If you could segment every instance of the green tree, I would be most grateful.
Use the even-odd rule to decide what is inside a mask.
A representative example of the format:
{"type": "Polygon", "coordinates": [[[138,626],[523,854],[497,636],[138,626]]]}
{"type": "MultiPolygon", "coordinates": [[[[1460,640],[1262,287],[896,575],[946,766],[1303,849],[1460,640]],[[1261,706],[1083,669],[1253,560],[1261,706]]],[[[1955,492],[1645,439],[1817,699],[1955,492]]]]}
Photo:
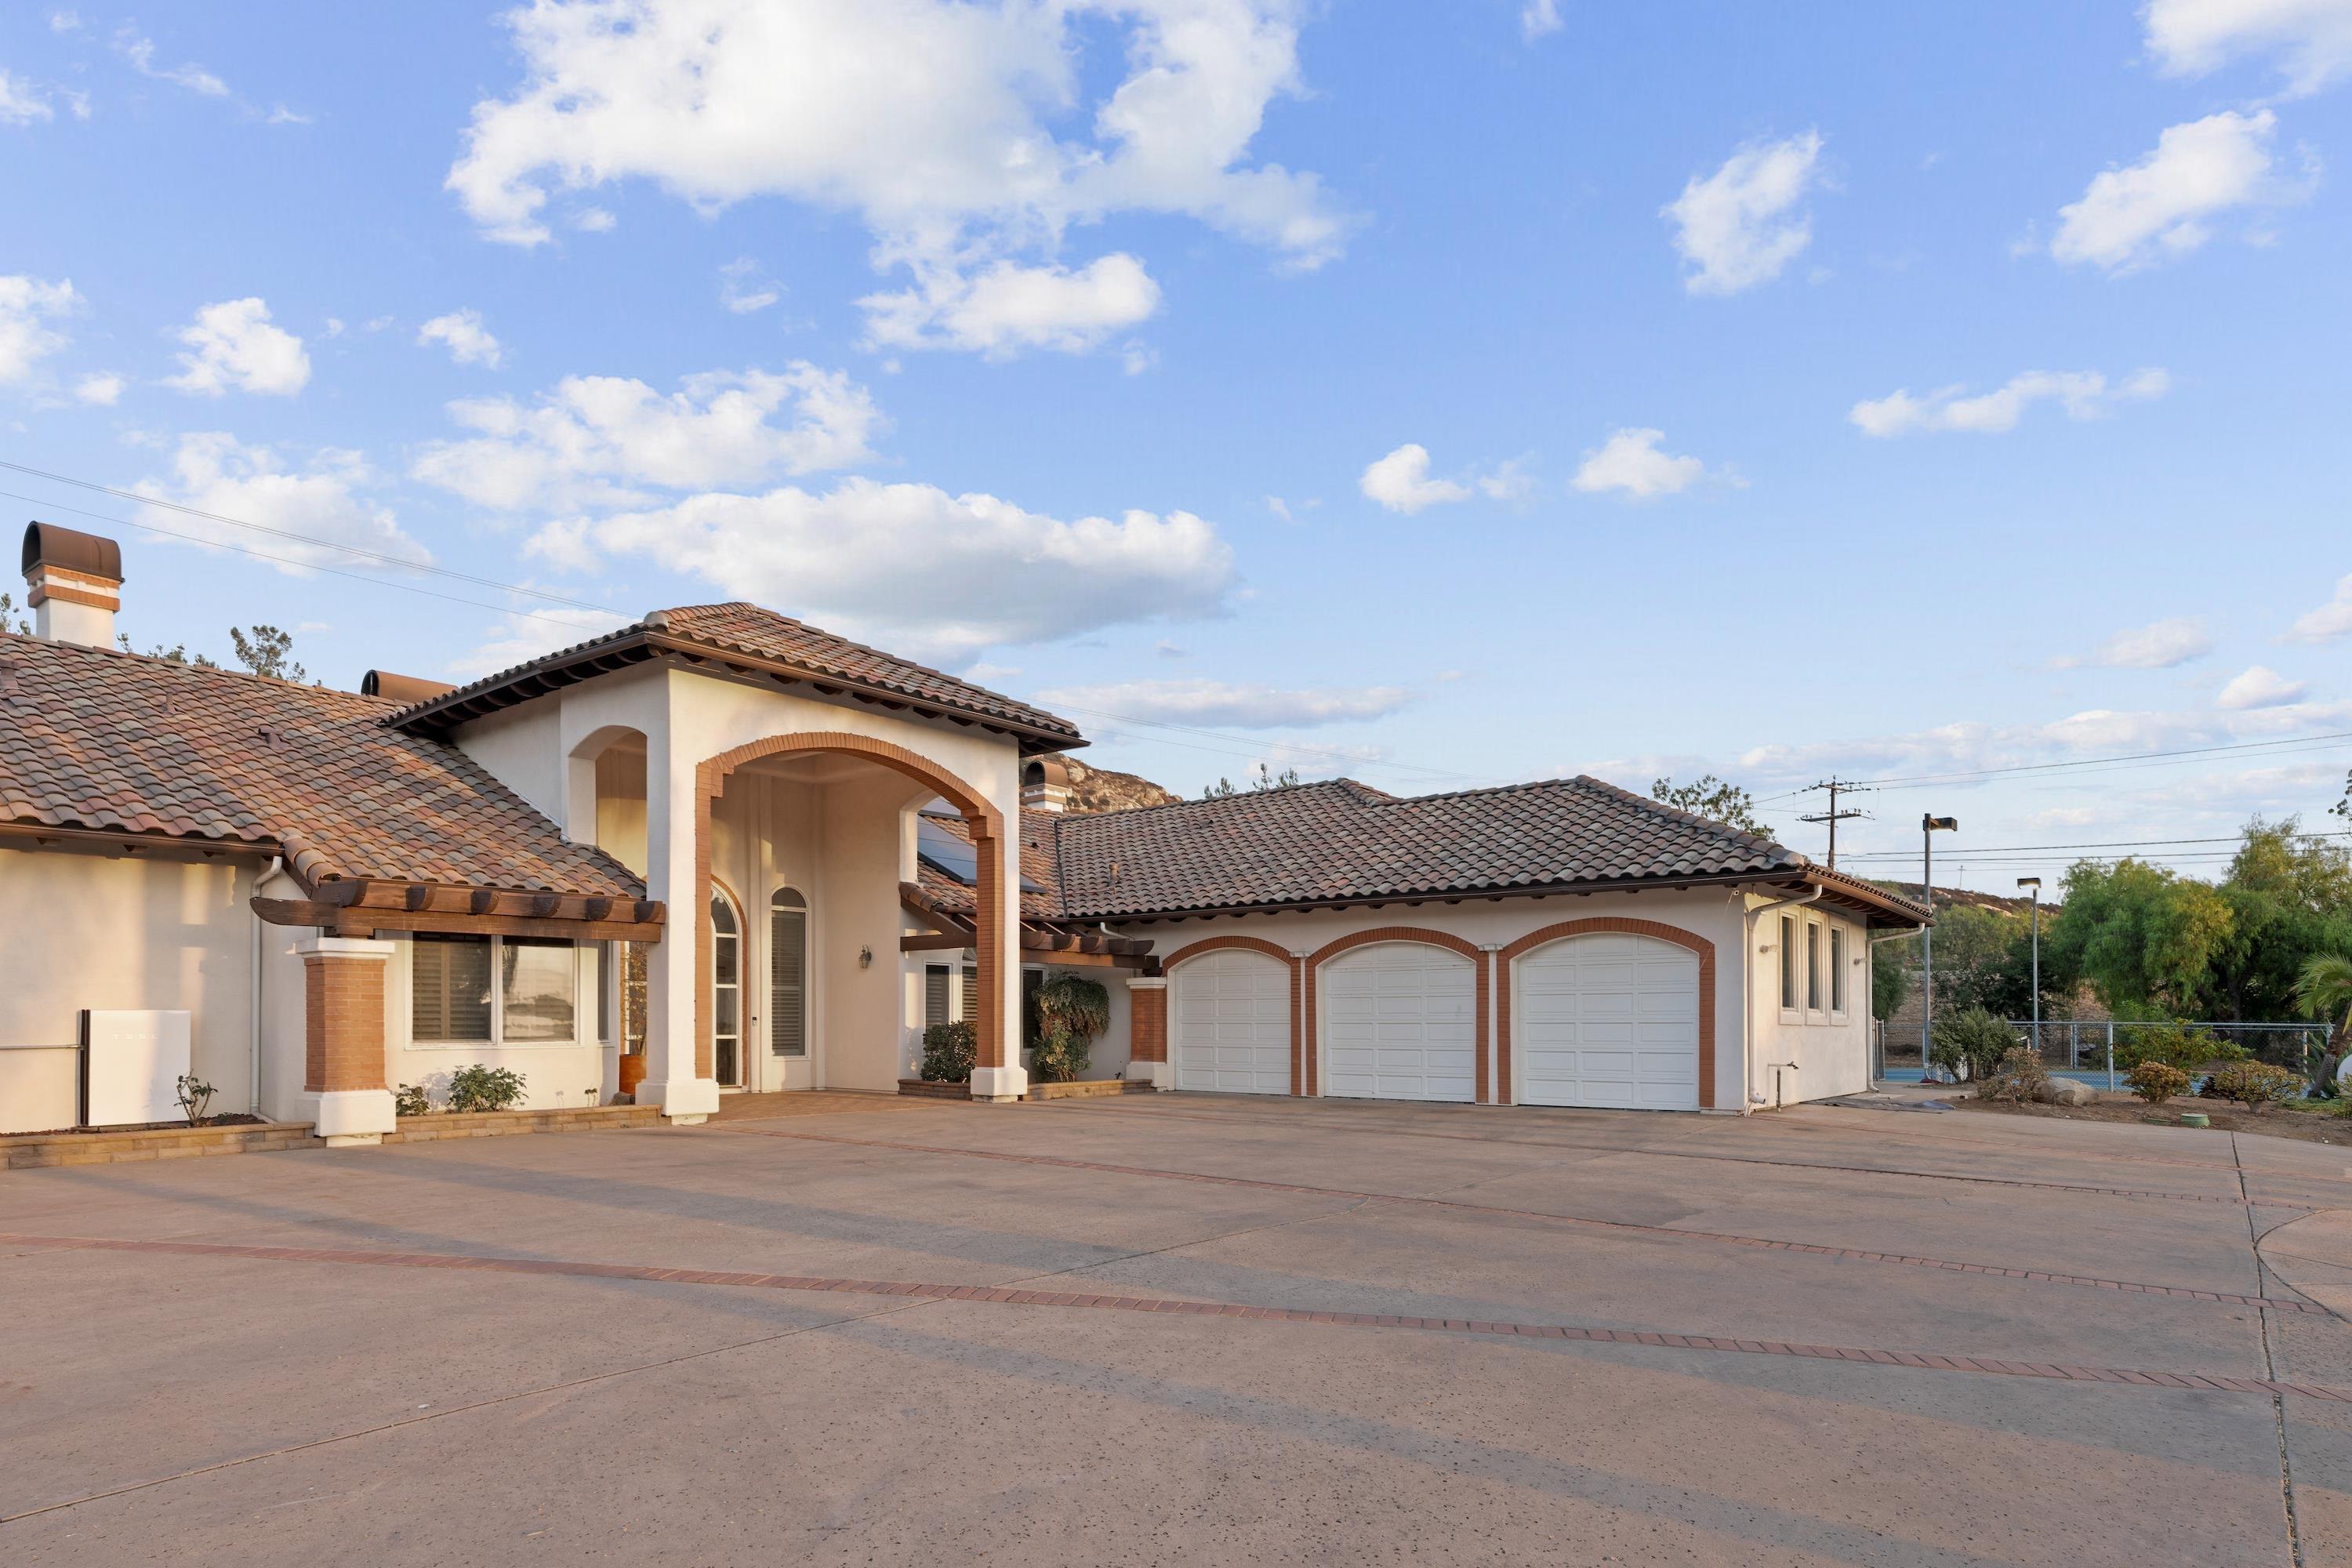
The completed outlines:
{"type": "Polygon", "coordinates": [[[0,633],[11,633],[28,636],[33,633],[33,623],[19,614],[11,595],[0,591],[0,633]]]}
{"type": "MultiPolygon", "coordinates": [[[[190,658],[184,643],[167,648],[160,644],[149,649],[144,656],[177,664],[189,664],[201,668],[219,668],[207,658],[200,654],[190,658]]],[[[137,654],[139,650],[135,648],[127,634],[118,634],[118,645],[123,652],[137,654]]]]}
{"type": "Polygon", "coordinates": [[[1704,817],[1767,840],[1773,837],[1773,829],[1756,819],[1754,800],[1748,791],[1707,773],[1689,784],[1676,785],[1670,775],[1654,780],[1650,797],[1673,808],[1704,817]]]}
{"type": "Polygon", "coordinates": [[[1911,994],[1912,973],[1893,951],[1898,944],[1890,941],[1874,951],[1872,964],[1872,1011],[1874,1018],[1883,1023],[1894,1016],[1911,994]]]}
{"type": "Polygon", "coordinates": [[[2211,1005],[2211,965],[2231,932],[2234,912],[2219,889],[2135,858],[2109,863],[2080,861],[2067,873],[2063,907],[2045,931],[2042,947],[2046,973],[2080,976],[2111,1010],[2159,1008],[2179,1016],[2195,1016],[2211,1005]]]}
{"type": "Polygon", "coordinates": [[[2321,953],[2352,953],[2352,853],[2330,841],[2303,834],[2294,816],[2269,825],[2258,817],[2246,826],[2241,847],[2219,889],[2231,913],[2231,929],[2213,959],[2210,990],[2215,1006],[2230,1017],[2260,1021],[2288,1021],[2305,1016],[2295,995],[2299,975],[2311,956],[2321,953]]]}
{"type": "Polygon", "coordinates": [[[249,634],[233,626],[229,633],[236,658],[249,670],[258,675],[299,682],[308,679],[307,671],[291,658],[292,635],[266,624],[256,624],[249,634]]]}
{"type": "Polygon", "coordinates": [[[2352,958],[2341,953],[2326,953],[2309,958],[2300,972],[2294,992],[2294,1002],[2305,1016],[2326,1021],[2330,1030],[2329,1051],[2339,1057],[2352,1047],[2352,958]]]}
{"type": "Polygon", "coordinates": [[[1954,903],[1938,913],[1934,936],[1934,976],[1937,1010],[1977,1008],[2014,1018],[2030,1009],[2029,985],[2014,973],[2011,959],[2021,939],[2027,935],[2027,919],[1991,907],[1954,903]]]}
{"type": "MultiPolygon", "coordinates": [[[[1245,774],[1249,793],[1259,793],[1297,787],[1303,782],[1295,768],[1288,768],[1277,774],[1271,772],[1265,763],[1255,763],[1255,774],[1245,774]]],[[[1216,799],[1228,797],[1242,793],[1228,778],[1221,777],[1214,785],[1204,786],[1202,796],[1205,799],[1216,799]]]]}

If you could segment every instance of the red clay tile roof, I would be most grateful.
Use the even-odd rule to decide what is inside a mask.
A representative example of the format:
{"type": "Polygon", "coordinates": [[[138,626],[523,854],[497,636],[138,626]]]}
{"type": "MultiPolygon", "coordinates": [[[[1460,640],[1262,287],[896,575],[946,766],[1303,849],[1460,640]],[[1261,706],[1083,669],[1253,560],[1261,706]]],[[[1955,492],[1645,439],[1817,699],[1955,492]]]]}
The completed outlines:
{"type": "Polygon", "coordinates": [[[601,850],[565,842],[556,826],[453,745],[385,726],[392,704],[352,694],[106,650],[12,635],[0,637],[0,821],[276,847],[307,883],[351,877],[641,900],[640,880],[601,850]]]}
{"type": "Polygon", "coordinates": [[[1586,777],[1401,799],[1349,780],[1065,820],[1057,833],[1064,907],[1072,918],[1098,918],[1426,894],[1521,889],[1797,869],[1811,863],[1785,847],[1586,777]]]}
{"type": "Polygon", "coordinates": [[[398,710],[393,721],[410,730],[445,727],[540,694],[554,684],[585,679],[625,661],[675,648],[737,655],[800,677],[820,677],[855,693],[980,718],[1057,747],[1086,744],[1076,727],[1066,719],[950,676],[841,637],[748,602],[732,602],[656,611],[639,622],[398,710]]]}
{"type": "MultiPolygon", "coordinates": [[[[1024,919],[1086,923],[1202,911],[1362,902],[1398,898],[1591,888],[1743,876],[1776,882],[1823,882],[1846,900],[1879,906],[1901,921],[1904,903],[1860,879],[1825,870],[1781,845],[1671,808],[1589,776],[1419,797],[1395,797],[1350,780],[1097,815],[1023,812],[1023,873],[1045,890],[1024,898],[1024,919]]],[[[961,912],[971,908],[971,890],[925,867],[924,891],[961,912]]]]}

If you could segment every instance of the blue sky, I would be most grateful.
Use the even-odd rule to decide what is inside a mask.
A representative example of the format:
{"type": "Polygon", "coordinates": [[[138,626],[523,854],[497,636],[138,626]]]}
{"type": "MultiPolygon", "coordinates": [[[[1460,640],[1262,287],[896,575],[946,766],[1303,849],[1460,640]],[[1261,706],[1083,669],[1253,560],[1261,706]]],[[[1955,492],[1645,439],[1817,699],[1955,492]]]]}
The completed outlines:
{"type": "MultiPolygon", "coordinates": [[[[1772,798],[1829,773],[1894,781],[1841,848],[1911,854],[1921,808],[1963,818],[1940,852],[1987,889],[2067,858],[2008,847],[2228,835],[2251,812],[2319,814],[2343,792],[2344,741],[2024,774],[1987,771],[2352,732],[2352,444],[2343,437],[2352,0],[1812,7],[1471,0],[1438,9],[1262,0],[1022,4],[546,0],[540,5],[11,7],[0,31],[0,458],[280,531],[278,536],[0,470],[7,509],[124,538],[131,637],[224,654],[230,623],[291,626],[310,671],[344,686],[371,666],[463,679],[660,605],[744,596],[1064,708],[1097,737],[1091,759],[1190,789],[1261,760],[1412,793],[1590,770],[1627,784],[1712,770],[1772,798]],[[156,528],[287,559],[163,540],[156,528]]],[[[1789,843],[1819,852],[1800,803],[1766,810],[1789,843]]]]}

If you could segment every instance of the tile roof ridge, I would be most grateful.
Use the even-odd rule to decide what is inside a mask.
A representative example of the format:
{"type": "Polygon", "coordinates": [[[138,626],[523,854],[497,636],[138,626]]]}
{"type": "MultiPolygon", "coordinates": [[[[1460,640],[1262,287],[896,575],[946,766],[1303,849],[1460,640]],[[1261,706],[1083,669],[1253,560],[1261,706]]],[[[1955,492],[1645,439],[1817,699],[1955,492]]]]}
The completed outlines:
{"type": "Polygon", "coordinates": [[[346,700],[383,710],[395,707],[391,701],[354,691],[215,664],[198,664],[188,658],[176,659],[120,647],[80,643],[19,633],[0,633],[0,647],[11,642],[26,648],[53,652],[68,658],[94,656],[152,669],[173,671],[193,678],[218,677],[233,680],[255,682],[314,698],[346,700]]]}
{"type": "MultiPolygon", "coordinates": [[[[1162,813],[1206,808],[1233,807],[1243,803],[1297,795],[1308,792],[1326,794],[1345,785],[1355,784],[1355,781],[1343,779],[1312,781],[1276,788],[1237,790],[1229,795],[1208,796],[1125,807],[1111,811],[1064,813],[1065,817],[1079,821],[1097,821],[1114,818],[1130,818],[1151,813],[1162,813]]],[[[1381,792],[1370,791],[1377,797],[1381,792]]]]}
{"type": "Polygon", "coordinates": [[[1748,832],[1709,817],[1677,808],[1589,774],[1580,774],[1569,783],[1610,795],[1647,813],[1703,828],[1723,837],[1771,851],[1791,866],[1811,865],[1809,858],[1765,836],[1748,832]]]}

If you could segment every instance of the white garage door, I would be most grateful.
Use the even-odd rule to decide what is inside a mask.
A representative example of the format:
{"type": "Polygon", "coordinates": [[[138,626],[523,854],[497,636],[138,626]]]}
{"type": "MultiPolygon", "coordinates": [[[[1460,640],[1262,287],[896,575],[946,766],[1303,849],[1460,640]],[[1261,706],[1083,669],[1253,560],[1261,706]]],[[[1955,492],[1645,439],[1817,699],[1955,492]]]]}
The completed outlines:
{"type": "Polygon", "coordinates": [[[1287,1095],[1291,1090],[1289,966],[1259,953],[1231,949],[1206,954],[1178,965],[1171,976],[1171,1037],[1175,1085],[1178,1089],[1287,1095]]]}
{"type": "Polygon", "coordinates": [[[1441,948],[1416,942],[1373,944],[1347,952],[1322,968],[1318,981],[1318,1004],[1325,1050],[1324,1094],[1337,1097],[1472,1101],[1475,1094],[1475,966],[1469,960],[1441,948]]]}
{"type": "Polygon", "coordinates": [[[1698,957],[1673,943],[1637,936],[1606,933],[1565,939],[1518,959],[1514,1028],[1519,1103],[1669,1110],[1698,1110],[1698,957]]]}

